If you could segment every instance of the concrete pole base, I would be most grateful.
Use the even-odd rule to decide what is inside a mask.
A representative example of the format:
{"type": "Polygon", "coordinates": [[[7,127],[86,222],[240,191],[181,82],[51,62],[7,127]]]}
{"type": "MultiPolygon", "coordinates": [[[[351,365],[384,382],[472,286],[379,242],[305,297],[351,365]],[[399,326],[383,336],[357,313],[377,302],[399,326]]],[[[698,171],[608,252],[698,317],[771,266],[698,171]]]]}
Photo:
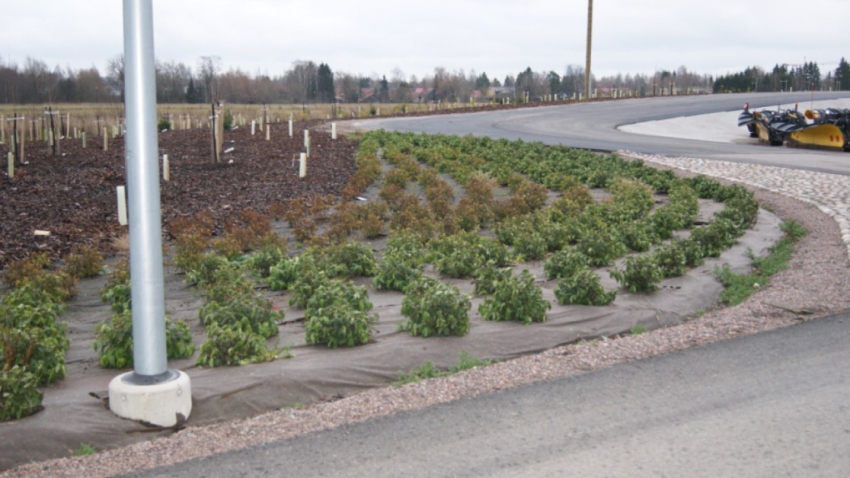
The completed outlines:
{"type": "Polygon", "coordinates": [[[169,370],[161,377],[149,377],[139,376],[132,372],[125,373],[114,378],[109,385],[109,402],[111,411],[122,418],[144,421],[153,425],[165,427],[173,426],[189,417],[192,407],[192,400],[190,379],[188,375],[176,370],[169,370]]]}

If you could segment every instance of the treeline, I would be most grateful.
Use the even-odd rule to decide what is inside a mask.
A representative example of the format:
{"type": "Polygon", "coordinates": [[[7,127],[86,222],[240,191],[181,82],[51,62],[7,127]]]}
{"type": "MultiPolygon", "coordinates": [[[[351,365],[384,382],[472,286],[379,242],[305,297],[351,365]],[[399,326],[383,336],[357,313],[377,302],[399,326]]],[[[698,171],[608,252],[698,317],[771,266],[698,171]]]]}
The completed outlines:
{"type": "MultiPolygon", "coordinates": [[[[584,93],[584,67],[571,66],[562,71],[533,71],[530,67],[502,79],[463,70],[449,71],[442,67],[435,68],[433,75],[407,77],[399,68],[388,75],[365,76],[332,70],[329,64],[298,60],[281,75],[250,74],[238,68],[224,69],[218,56],[200,57],[195,67],[173,61],[156,63],[156,90],[158,103],[205,103],[221,100],[239,104],[289,103],[374,102],[411,103],[435,101],[467,102],[472,98],[511,98],[515,100],[536,99],[552,95],[571,97],[584,93]]],[[[663,70],[650,74],[620,74],[608,76],[593,76],[592,89],[600,96],[613,95],[616,90],[639,96],[692,93],[797,90],[815,88],[850,89],[850,66],[843,58],[838,68],[823,77],[816,62],[798,66],[778,65],[769,73],[755,66],[742,72],[718,77],[691,72],[684,65],[673,71],[663,70]]],[[[50,68],[42,61],[28,57],[22,66],[0,60],[0,104],[12,104],[78,102],[123,102],[124,65],[122,55],[108,60],[105,76],[95,67],[86,69],[50,68]]]]}
{"type": "Polygon", "coordinates": [[[713,92],[718,93],[759,91],[766,92],[812,90],[850,90],[850,64],[842,57],[837,68],[829,71],[824,76],[817,62],[808,62],[801,65],[775,65],[771,71],[766,71],[759,67],[750,67],[741,72],[718,77],[714,83],[713,92]]]}

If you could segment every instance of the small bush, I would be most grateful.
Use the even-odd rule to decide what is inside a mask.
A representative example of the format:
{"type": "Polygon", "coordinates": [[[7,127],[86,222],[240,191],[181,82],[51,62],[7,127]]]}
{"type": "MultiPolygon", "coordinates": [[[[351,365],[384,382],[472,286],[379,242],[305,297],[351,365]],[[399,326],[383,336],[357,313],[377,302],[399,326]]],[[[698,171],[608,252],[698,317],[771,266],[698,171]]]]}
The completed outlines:
{"type": "Polygon", "coordinates": [[[310,269],[308,268],[299,275],[291,287],[293,293],[289,300],[290,306],[296,307],[301,309],[306,308],[311,298],[321,287],[329,285],[330,280],[325,272],[317,269],[310,269]]]}
{"type": "Polygon", "coordinates": [[[590,262],[589,258],[583,254],[573,249],[568,250],[563,250],[555,254],[547,260],[544,266],[544,271],[548,279],[561,278],[569,278],[582,268],[590,266],[590,262]]]}
{"type": "Polygon", "coordinates": [[[367,312],[371,310],[373,306],[369,298],[367,290],[365,286],[357,286],[349,281],[331,280],[326,283],[320,285],[310,298],[307,304],[306,316],[308,320],[317,310],[337,305],[343,305],[349,310],[367,312]]]}
{"type": "Polygon", "coordinates": [[[201,324],[208,326],[214,323],[222,328],[232,328],[251,332],[264,338],[268,338],[278,334],[277,323],[285,318],[283,311],[275,311],[271,302],[263,297],[248,295],[237,297],[223,303],[214,301],[204,304],[199,310],[199,317],[201,324]]]}
{"type": "Polygon", "coordinates": [[[42,401],[42,394],[38,389],[38,379],[24,368],[16,365],[10,368],[0,367],[0,422],[13,419],[19,419],[37,411],[42,401]]]}
{"type": "Polygon", "coordinates": [[[79,278],[87,278],[94,277],[100,274],[102,267],[103,256],[97,249],[92,246],[80,246],[73,252],[66,257],[66,270],[71,276],[79,278]]]}
{"type": "Polygon", "coordinates": [[[496,321],[505,320],[515,320],[528,324],[545,321],[545,312],[551,308],[551,304],[542,298],[542,290],[534,284],[534,278],[527,270],[523,270],[520,276],[511,277],[504,281],[497,282],[492,297],[486,299],[479,307],[479,311],[483,319],[496,321]]]}
{"type": "Polygon", "coordinates": [[[576,251],[580,252],[589,258],[591,266],[606,266],[611,264],[617,258],[621,256],[625,253],[625,246],[609,232],[595,231],[587,234],[580,238],[575,247],[576,251]]]}
{"type": "Polygon", "coordinates": [[[271,272],[271,268],[286,259],[286,249],[276,245],[267,245],[246,260],[246,266],[253,275],[260,278],[268,278],[271,272]]]}
{"type": "Polygon", "coordinates": [[[539,233],[535,231],[525,231],[514,237],[514,251],[526,261],[542,259],[546,254],[548,250],[545,238],[539,233]]]}
{"type": "Polygon", "coordinates": [[[302,255],[286,259],[271,267],[269,276],[267,282],[270,288],[274,291],[289,290],[294,284],[300,276],[308,270],[318,269],[313,256],[306,254],[302,255]]]}
{"type": "Polygon", "coordinates": [[[655,262],[661,269],[665,278],[682,276],[687,272],[688,266],[688,258],[683,245],[683,241],[675,241],[671,244],[667,245],[663,245],[654,250],[652,254],[655,262]]]}
{"type": "Polygon", "coordinates": [[[338,303],[318,308],[312,310],[305,325],[306,340],[307,344],[326,344],[329,348],[346,347],[352,347],[365,344],[370,340],[370,326],[377,320],[377,316],[371,315],[362,310],[351,309],[347,303],[338,303]]]}
{"type": "Polygon", "coordinates": [[[332,246],[326,251],[326,255],[323,261],[321,261],[321,266],[326,268],[328,275],[332,277],[367,276],[374,276],[377,269],[377,265],[375,256],[371,248],[367,243],[357,242],[348,242],[341,244],[332,246]]]}
{"type": "Polygon", "coordinates": [[[497,284],[508,280],[511,276],[511,267],[499,267],[494,261],[490,261],[475,273],[474,286],[474,293],[477,295],[488,295],[494,292],[497,284]]]}
{"type": "Polygon", "coordinates": [[[379,290],[395,290],[403,292],[413,282],[422,277],[422,273],[420,268],[394,256],[386,256],[384,260],[380,265],[377,273],[373,281],[373,286],[379,290]]]}
{"type": "Polygon", "coordinates": [[[170,130],[172,126],[171,122],[167,119],[168,118],[164,116],[159,119],[159,120],[157,124],[157,130],[161,132],[166,130],[170,130]]]}
{"type": "Polygon", "coordinates": [[[590,268],[582,268],[571,277],[562,279],[558,282],[558,288],[555,292],[556,297],[561,305],[574,304],[596,306],[603,306],[612,303],[616,297],[616,291],[607,292],[601,284],[599,276],[593,272],[590,268]]]}
{"type": "Polygon", "coordinates": [[[457,288],[433,279],[423,277],[408,288],[406,296],[403,300],[401,313],[407,318],[399,327],[403,330],[407,330],[412,335],[417,336],[428,337],[433,335],[444,336],[454,335],[463,336],[469,331],[469,321],[468,312],[471,307],[471,302],[469,297],[460,293],[457,288]]]}
{"type": "Polygon", "coordinates": [[[658,289],[658,284],[664,279],[664,271],[657,263],[652,255],[627,256],[623,270],[610,270],[610,276],[615,279],[624,287],[632,292],[650,292],[658,289]]]}
{"type": "Polygon", "coordinates": [[[268,348],[265,339],[248,331],[229,328],[222,328],[215,324],[211,324],[206,331],[208,339],[202,344],[196,363],[200,365],[212,367],[227,366],[235,366],[250,363],[264,362],[273,360],[279,355],[274,351],[268,348]]]}
{"type": "MultiPolygon", "coordinates": [[[[132,313],[128,310],[114,316],[110,323],[102,322],[96,327],[96,334],[93,348],[98,354],[101,366],[105,368],[114,368],[121,369],[133,366],[132,313]]],[[[187,358],[194,353],[195,347],[192,343],[191,333],[186,322],[180,321],[175,323],[166,317],[166,344],[167,358],[172,359],[187,358]]]]}

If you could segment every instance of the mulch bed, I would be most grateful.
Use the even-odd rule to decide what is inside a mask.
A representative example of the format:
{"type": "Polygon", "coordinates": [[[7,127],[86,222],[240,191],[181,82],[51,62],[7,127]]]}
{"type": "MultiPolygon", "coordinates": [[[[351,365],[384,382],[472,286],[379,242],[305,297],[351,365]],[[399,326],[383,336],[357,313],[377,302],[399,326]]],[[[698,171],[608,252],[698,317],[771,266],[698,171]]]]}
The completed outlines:
{"type": "MultiPolygon", "coordinates": [[[[160,155],[169,154],[171,182],[160,181],[163,225],[175,219],[204,211],[210,211],[219,226],[244,208],[265,214],[270,205],[313,194],[338,194],[354,173],[357,142],[341,137],[333,142],[329,133],[315,130],[323,121],[315,120],[295,123],[293,138],[288,138],[288,124],[272,124],[271,141],[266,141],[263,131],[251,136],[249,127],[225,132],[223,149],[232,151],[224,154],[221,165],[212,165],[210,158],[210,134],[208,129],[172,131],[159,134],[160,155]],[[310,128],[311,150],[307,178],[299,178],[298,154],[304,151],[303,131],[310,128]]],[[[84,150],[80,140],[62,140],[61,155],[55,156],[45,142],[27,142],[25,163],[16,167],[15,179],[9,180],[4,167],[0,180],[0,268],[33,252],[48,251],[53,258],[62,257],[79,245],[90,244],[109,251],[115,238],[127,233],[127,228],[118,224],[116,186],[125,184],[124,138],[110,139],[108,151],[103,151],[101,137],[90,137],[84,150]],[[35,236],[35,230],[50,231],[50,236],[35,236]]],[[[0,157],[6,158],[10,146],[4,143],[0,148],[0,157]]]]}

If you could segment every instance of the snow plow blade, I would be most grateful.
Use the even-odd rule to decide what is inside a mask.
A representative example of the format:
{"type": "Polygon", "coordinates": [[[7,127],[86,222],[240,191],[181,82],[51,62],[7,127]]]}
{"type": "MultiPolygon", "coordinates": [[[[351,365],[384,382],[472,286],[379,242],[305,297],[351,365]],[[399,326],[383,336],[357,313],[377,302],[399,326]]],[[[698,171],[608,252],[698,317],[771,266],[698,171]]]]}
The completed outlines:
{"type": "Polygon", "coordinates": [[[791,132],[790,137],[787,139],[790,147],[805,147],[819,149],[846,150],[850,150],[846,137],[840,128],[832,124],[821,124],[797,131],[791,132]]]}

